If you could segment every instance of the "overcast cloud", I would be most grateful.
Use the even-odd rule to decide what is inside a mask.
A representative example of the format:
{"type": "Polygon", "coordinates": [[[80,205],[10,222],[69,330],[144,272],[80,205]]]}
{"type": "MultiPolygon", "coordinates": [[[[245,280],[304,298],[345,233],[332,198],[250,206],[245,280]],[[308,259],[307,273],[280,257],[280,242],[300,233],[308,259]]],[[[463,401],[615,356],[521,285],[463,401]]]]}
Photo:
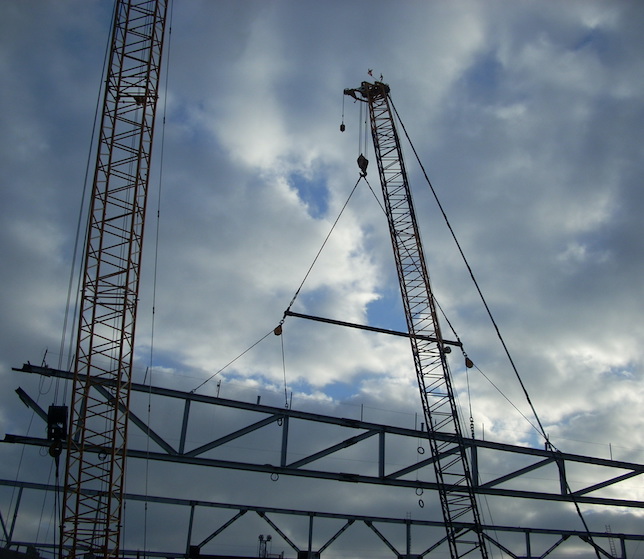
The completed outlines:
{"type": "MultiPolygon", "coordinates": [[[[277,326],[358,178],[359,107],[348,98],[344,102],[345,133],[340,133],[344,87],[358,87],[370,68],[390,84],[392,97],[492,310],[546,430],[561,451],[644,462],[643,243],[642,236],[644,115],[644,6],[638,2],[434,1],[377,2],[213,1],[175,2],[160,100],[137,338],[136,380],[142,383],[147,369],[156,384],[191,391],[277,326]],[[152,339],[152,298],[157,299],[152,339]]],[[[60,351],[71,261],[111,15],[110,2],[9,1],[0,4],[0,279],[0,433],[26,434],[32,417],[13,392],[20,384],[45,407],[64,391],[10,371],[26,361],[66,367],[70,355],[60,351]]],[[[199,393],[284,405],[285,389],[296,408],[412,426],[420,405],[407,341],[287,318],[282,339],[272,335],[199,389],[199,393]]],[[[361,183],[292,306],[294,311],[395,329],[405,328],[385,219],[371,192],[361,183]]],[[[408,145],[405,152],[430,271],[438,300],[453,325],[471,360],[532,421],[527,403],[408,145]]],[[[414,495],[340,488],[302,480],[283,480],[269,487],[259,474],[240,487],[236,472],[190,472],[174,492],[208,499],[339,511],[338,491],[354,513],[440,518],[434,506],[419,512],[414,495]]],[[[516,444],[543,445],[532,427],[476,368],[466,378],[462,357],[455,351],[451,365],[465,417],[471,408],[478,437],[516,444]]],[[[20,448],[2,444],[1,476],[46,481],[50,460],[28,449],[19,474],[20,448]]],[[[488,522],[580,526],[572,510],[546,505],[524,522],[516,519],[518,504],[502,502],[488,522]]],[[[595,510],[592,530],[637,531],[638,510],[611,517],[595,510]]],[[[154,546],[181,550],[185,529],[178,521],[165,527],[154,546]]],[[[636,477],[623,497],[644,500],[644,486],[636,477]]],[[[128,484],[137,493],[144,468],[132,464],[128,484]]],[[[380,191],[372,147],[366,147],[372,185],[380,191]]],[[[164,477],[168,465],[153,467],[152,493],[164,477]]],[[[267,525],[248,525],[249,546],[267,525]]],[[[7,520],[12,505],[2,492],[1,513],[7,520]]],[[[388,556],[370,537],[371,556],[388,556]]],[[[211,553],[239,553],[231,542],[211,553]]],[[[194,443],[211,438],[194,427],[194,443]]],[[[162,429],[164,410],[152,410],[162,429]]],[[[29,434],[41,436],[36,419],[29,434]]]]}

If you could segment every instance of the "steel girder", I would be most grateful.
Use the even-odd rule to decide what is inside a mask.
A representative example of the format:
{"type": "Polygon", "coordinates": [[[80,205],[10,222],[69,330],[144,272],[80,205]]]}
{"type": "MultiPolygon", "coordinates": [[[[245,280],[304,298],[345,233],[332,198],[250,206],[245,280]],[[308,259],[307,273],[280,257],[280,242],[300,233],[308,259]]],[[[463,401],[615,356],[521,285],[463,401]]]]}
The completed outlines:
{"type": "MultiPolygon", "coordinates": [[[[416,456],[401,466],[398,452],[403,446],[415,448],[426,436],[425,431],[354,419],[330,416],[133,383],[132,390],[155,398],[152,407],[176,413],[171,423],[181,427],[179,438],[173,440],[154,430],[132,408],[129,421],[151,442],[154,449],[150,450],[147,443],[136,445],[138,438],[132,437],[127,450],[127,459],[150,460],[169,463],[264,473],[275,478],[281,476],[340,481],[371,486],[403,487],[418,492],[438,490],[435,480],[426,478],[427,469],[432,467],[432,457],[416,456]],[[219,431],[216,436],[197,442],[195,411],[204,407],[233,413],[236,421],[218,423],[219,431]],[[240,459],[229,450],[246,438],[263,434],[262,440],[272,445],[269,461],[266,455],[240,459]],[[333,432],[329,441],[314,450],[304,449],[293,434],[296,428],[307,431],[324,425],[333,432]],[[329,466],[329,460],[357,450],[363,459],[352,469],[346,472],[329,466]]],[[[625,483],[644,473],[644,464],[586,456],[475,439],[464,439],[476,483],[473,488],[477,495],[503,499],[522,499],[528,509],[538,507],[540,502],[568,503],[619,511],[630,509],[637,513],[644,509],[644,501],[619,496],[629,491],[625,483]],[[580,484],[576,473],[582,469],[584,482],[580,484]],[[547,483],[535,484],[534,479],[550,479],[547,483]]],[[[484,525],[485,540],[501,550],[505,544],[497,538],[498,533],[524,532],[528,544],[531,534],[558,535],[560,544],[572,537],[594,546],[596,537],[607,539],[606,533],[567,530],[554,526],[542,530],[528,524],[521,527],[484,525]]],[[[20,371],[68,379],[73,378],[73,373],[26,364],[20,371]]],[[[47,447],[52,443],[44,438],[6,435],[5,441],[47,447]]],[[[617,532],[611,536],[615,542],[639,541],[642,536],[617,532]]],[[[45,420],[47,414],[32,400],[21,391],[21,399],[45,420]]],[[[101,393],[106,400],[113,399],[107,385],[101,393]]],[[[450,440],[452,434],[436,433],[439,439],[450,440]]],[[[87,448],[94,454],[102,453],[102,447],[87,448]]],[[[326,513],[318,511],[306,511],[317,517],[326,513]]],[[[220,505],[243,510],[243,505],[220,505]]],[[[173,501],[160,495],[157,502],[173,501]]],[[[439,537],[434,545],[446,545],[439,537]]],[[[470,529],[466,522],[455,526],[470,529]]],[[[262,510],[262,507],[245,507],[249,510],[262,510]]],[[[432,522],[433,526],[444,526],[443,522],[432,522]]],[[[354,518],[350,515],[339,515],[344,519],[354,518]]],[[[627,553],[623,544],[621,558],[627,553]]]]}
{"type": "MultiPolygon", "coordinates": [[[[444,522],[407,517],[403,518],[350,514],[239,504],[131,493],[124,493],[123,500],[132,503],[138,502],[170,507],[180,507],[189,520],[184,542],[181,550],[147,550],[144,556],[153,557],[184,558],[196,550],[200,551],[248,513],[255,513],[277,532],[296,555],[306,551],[311,556],[320,556],[328,549],[345,533],[349,536],[360,525],[367,526],[392,552],[392,557],[399,559],[413,557],[419,559],[427,556],[445,542],[445,538],[439,538],[423,550],[412,552],[410,540],[424,530],[444,527],[444,522]],[[198,514],[207,517],[212,509],[230,510],[232,515],[224,521],[212,522],[207,532],[197,537],[192,527],[198,514]],[[309,521],[306,532],[301,531],[290,537],[285,533],[286,518],[307,517],[309,521]],[[318,524],[332,521],[343,521],[338,529],[336,522],[331,535],[316,537],[322,542],[315,546],[311,543],[318,524]],[[384,534],[386,526],[397,527],[398,533],[393,536],[384,534]]],[[[490,545],[514,558],[546,558],[564,543],[575,539],[596,549],[602,557],[627,559],[627,543],[637,547],[644,539],[644,534],[614,532],[610,530],[590,532],[579,530],[493,525],[484,525],[484,534],[490,545]],[[511,549],[501,541],[501,535],[519,535],[523,543],[511,549]],[[538,542],[542,548],[540,552],[536,552],[538,542]],[[619,541],[619,553],[615,544],[619,541]]],[[[49,484],[0,479],[0,487],[16,488],[19,494],[11,522],[7,522],[0,516],[7,548],[35,548],[56,554],[55,545],[45,541],[26,541],[13,539],[12,535],[18,519],[23,495],[27,492],[58,492],[60,488],[49,484]]],[[[121,549],[121,556],[125,558],[139,558],[142,550],[121,549]]]]}

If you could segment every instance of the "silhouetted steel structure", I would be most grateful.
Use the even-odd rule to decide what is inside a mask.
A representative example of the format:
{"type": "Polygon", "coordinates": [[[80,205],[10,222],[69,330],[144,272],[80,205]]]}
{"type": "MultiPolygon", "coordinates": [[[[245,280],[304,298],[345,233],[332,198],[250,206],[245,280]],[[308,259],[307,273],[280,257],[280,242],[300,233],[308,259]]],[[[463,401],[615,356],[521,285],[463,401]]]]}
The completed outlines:
{"type": "Polygon", "coordinates": [[[140,273],[140,264],[162,49],[167,8],[166,0],[117,0],[115,10],[94,179],[90,205],[69,426],[64,502],[61,529],[61,549],[68,550],[70,558],[90,552],[99,557],[117,557],[119,548],[131,374],[140,273]],[[97,391],[106,387],[110,398],[105,398],[97,391]]]}
{"type": "MultiPolygon", "coordinates": [[[[127,459],[146,460],[189,468],[213,468],[260,473],[273,478],[286,476],[345,483],[347,488],[397,487],[408,492],[423,490],[428,494],[438,490],[437,483],[423,474],[432,467],[433,457],[417,460],[416,445],[428,435],[418,429],[228,399],[161,387],[133,383],[131,389],[148,405],[163,412],[170,424],[178,427],[178,434],[158,432],[145,420],[145,409],[131,409],[129,422],[137,434],[128,442],[127,459]],[[313,446],[293,433],[316,432],[322,429],[330,436],[324,443],[313,446]],[[215,431],[205,436],[200,414],[231,419],[217,422],[215,431]],[[259,436],[266,448],[252,457],[244,452],[259,436]],[[349,452],[362,458],[349,464],[341,459],[349,452]],[[405,447],[410,454],[400,454],[405,447]]],[[[466,438],[463,442],[472,459],[471,465],[476,494],[510,508],[520,501],[527,512],[555,503],[581,506],[603,510],[609,520],[634,518],[644,510],[644,503],[629,484],[644,475],[644,464],[560,452],[555,454],[551,450],[466,438]],[[567,477],[577,480],[571,489],[567,477]]],[[[324,556],[328,546],[342,547],[335,536],[318,548],[307,547],[308,535],[296,532],[286,517],[299,516],[346,520],[343,532],[365,524],[371,529],[388,525],[413,530],[414,545],[409,547],[403,532],[389,542],[393,557],[427,557],[446,548],[443,519],[426,520],[421,513],[405,518],[387,518],[314,510],[306,511],[245,504],[220,503],[168,494],[146,495],[130,493],[123,497],[131,502],[151,502],[167,506],[167,514],[191,527],[193,518],[207,518],[212,507],[238,512],[225,525],[212,527],[212,532],[201,536],[189,529],[177,549],[165,549],[156,553],[146,552],[146,556],[183,557],[190,546],[205,550],[217,542],[217,537],[248,510],[258,513],[275,530],[275,514],[281,518],[282,532],[293,533],[293,551],[318,551],[324,556]],[[424,548],[418,546],[428,530],[434,530],[424,548]],[[177,515],[178,505],[184,512],[177,515]]],[[[489,549],[495,549],[514,557],[546,557],[570,544],[622,559],[636,556],[644,535],[618,529],[613,532],[592,531],[561,524],[559,515],[550,526],[536,526],[528,514],[518,525],[483,524],[482,529],[489,549]],[[617,543],[617,555],[610,553],[610,539],[617,543]]],[[[16,548],[30,545],[43,550],[51,546],[45,539],[18,540],[11,534],[25,531],[25,525],[17,526],[21,518],[31,519],[29,513],[17,515],[17,503],[13,518],[0,522],[6,529],[6,545],[16,548]]],[[[0,480],[0,487],[17,487],[21,492],[56,491],[56,487],[27,481],[0,480]]],[[[72,380],[73,373],[26,364],[21,372],[72,380]]],[[[6,434],[5,442],[48,448],[49,439],[6,434]]],[[[19,388],[19,396],[47,425],[47,412],[19,388]]],[[[440,441],[452,440],[451,434],[438,432],[433,435],[440,441]]],[[[122,550],[122,556],[137,558],[137,549],[122,550]]],[[[106,401],[111,398],[108,384],[99,391],[106,401]]],[[[21,509],[27,509],[32,500],[25,498],[21,509]]],[[[464,491],[454,485],[452,491],[464,491]]],[[[456,527],[468,527],[456,521],[456,527]]]]}
{"type": "MultiPolygon", "coordinates": [[[[345,94],[368,104],[372,135],[390,233],[417,378],[443,513],[451,557],[456,558],[478,551],[481,557],[486,558],[487,552],[481,528],[481,523],[456,405],[446,353],[450,352],[442,337],[433,296],[401,148],[389,99],[389,86],[381,82],[363,82],[360,88],[345,90],[345,94]],[[452,435],[448,440],[440,440],[434,436],[437,431],[452,435]]],[[[362,154],[357,162],[366,175],[366,166],[362,154]]]]}
{"type": "MultiPolygon", "coordinates": [[[[291,547],[297,557],[319,557],[354,527],[365,526],[398,558],[419,559],[448,547],[453,558],[471,554],[487,557],[486,544],[513,557],[545,557],[575,538],[599,555],[626,558],[627,552],[635,554],[644,535],[631,533],[480,524],[475,496],[522,499],[528,507],[544,502],[590,505],[641,512],[644,500],[618,497],[629,490],[623,484],[644,474],[644,465],[466,438],[461,433],[445,353],[458,343],[442,339],[399,142],[389,103],[389,86],[377,81],[344,92],[368,103],[377,158],[427,429],[421,430],[269,406],[133,383],[131,376],[141,252],[159,74],[167,6],[165,0],[117,0],[87,241],[77,356],[73,372],[25,364],[20,371],[73,381],[73,397],[67,442],[69,446],[60,544],[38,531],[30,541],[16,539],[14,533],[29,534],[33,514],[26,513],[28,528],[18,531],[18,509],[30,507],[22,492],[59,490],[55,485],[0,479],[0,488],[17,488],[18,494],[11,519],[0,516],[0,526],[6,549],[62,550],[71,556],[140,557],[139,549],[119,549],[123,501],[155,503],[181,509],[189,521],[183,549],[144,551],[147,557],[186,557],[200,555],[214,539],[252,510],[291,547]],[[438,491],[444,515],[443,521],[417,518],[393,518],[220,502],[165,495],[123,493],[125,457],[191,467],[209,467],[267,474],[272,479],[287,476],[364,485],[438,491]],[[142,392],[169,416],[180,411],[169,423],[180,426],[179,436],[155,432],[130,403],[131,392],[142,392]],[[193,409],[198,406],[227,411],[235,421],[219,421],[207,435],[200,431],[193,409]],[[208,516],[213,509],[230,509],[232,516],[222,523],[211,523],[207,534],[192,532],[195,516],[208,516]],[[322,443],[302,446],[292,431],[313,426],[333,430],[322,443]],[[262,434],[267,450],[249,459],[237,443],[262,434]],[[400,449],[416,448],[420,438],[427,440],[433,455],[407,462],[400,449]],[[274,517],[308,517],[308,534],[281,527],[274,517]],[[339,471],[327,460],[359,449],[362,459],[339,471]],[[313,547],[314,521],[343,520],[324,531],[323,539],[313,547]],[[412,530],[431,531],[431,542],[423,547],[411,543],[412,530]],[[566,478],[584,467],[593,471],[571,490],[566,478]],[[128,423],[144,436],[126,443],[128,423]],[[434,468],[436,480],[418,477],[424,469],[434,468]],[[535,486],[530,476],[539,471],[541,482],[535,486]],[[396,526],[396,535],[381,527],[396,526]]],[[[47,439],[6,434],[4,442],[50,448],[64,419],[56,409],[46,412],[20,388],[17,394],[47,425],[47,439]]],[[[362,327],[376,332],[407,335],[371,327],[362,327]]]]}

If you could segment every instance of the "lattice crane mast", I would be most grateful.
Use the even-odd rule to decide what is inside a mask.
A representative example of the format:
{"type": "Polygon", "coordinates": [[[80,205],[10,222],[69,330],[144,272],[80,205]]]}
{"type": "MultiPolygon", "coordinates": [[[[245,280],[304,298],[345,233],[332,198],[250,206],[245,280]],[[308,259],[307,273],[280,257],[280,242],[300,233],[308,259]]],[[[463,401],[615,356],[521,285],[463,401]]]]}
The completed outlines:
{"type": "Polygon", "coordinates": [[[160,68],[167,10],[167,0],[116,0],[94,177],[90,205],[88,231],[85,247],[82,287],[69,424],[60,546],[61,551],[74,559],[83,555],[108,558],[119,555],[128,417],[142,246],[160,68]]]}
{"type": "MultiPolygon", "coordinates": [[[[344,93],[368,105],[371,130],[400,287],[430,447],[451,557],[459,558],[471,553],[487,559],[487,552],[460,423],[446,355],[449,351],[442,338],[414,208],[398,134],[395,125],[389,95],[390,87],[386,84],[376,81],[375,83],[363,82],[359,88],[345,89],[344,93]],[[453,435],[447,440],[438,440],[432,435],[437,432],[453,435]]],[[[361,154],[358,163],[366,175],[366,161],[361,154]]]]}

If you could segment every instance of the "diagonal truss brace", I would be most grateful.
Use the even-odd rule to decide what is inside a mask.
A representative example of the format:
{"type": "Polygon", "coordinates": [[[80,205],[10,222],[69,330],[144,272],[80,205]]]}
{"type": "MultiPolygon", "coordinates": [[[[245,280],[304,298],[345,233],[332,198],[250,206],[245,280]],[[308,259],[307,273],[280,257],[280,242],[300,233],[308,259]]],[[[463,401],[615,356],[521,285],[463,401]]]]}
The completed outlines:
{"type": "MultiPolygon", "coordinates": [[[[443,522],[420,519],[383,517],[268,507],[253,506],[218,502],[126,493],[123,498],[127,501],[151,503],[187,509],[192,518],[198,508],[208,515],[211,509],[235,510],[236,514],[199,543],[190,545],[192,540],[188,536],[188,546],[201,548],[213,540],[248,512],[254,512],[281,534],[286,534],[286,529],[277,522],[273,517],[303,517],[316,518],[324,521],[341,520],[345,522],[319,549],[316,553],[321,554],[343,534],[356,525],[364,525],[369,527],[377,534],[383,532],[375,526],[398,526],[408,534],[411,528],[422,530],[441,527],[443,522]],[[266,517],[270,513],[273,518],[266,517]]],[[[545,559],[563,543],[571,538],[577,538],[581,541],[593,546],[602,556],[611,557],[611,555],[595,542],[605,540],[607,548],[610,539],[619,539],[621,546],[621,559],[627,559],[626,542],[631,542],[636,549],[644,540],[644,535],[595,531],[591,532],[573,530],[484,525],[485,540],[510,557],[517,558],[536,557],[531,550],[536,542],[551,541],[553,536],[559,538],[537,557],[545,559]],[[524,535],[525,549],[521,551],[512,551],[508,544],[500,541],[499,537],[513,535],[524,535]]],[[[58,486],[10,480],[0,480],[0,487],[9,487],[18,488],[20,493],[38,491],[54,492],[58,490],[58,486]]],[[[146,556],[173,559],[185,558],[185,551],[166,551],[147,551],[146,556]]],[[[9,538],[5,547],[26,547],[32,545],[45,549],[54,545],[41,542],[13,541],[9,538]]],[[[412,556],[420,558],[431,556],[432,552],[444,544],[446,537],[444,536],[428,548],[412,556]]],[[[304,541],[305,534],[296,534],[286,540],[294,550],[303,549],[293,539],[304,541]]],[[[123,549],[121,557],[134,559],[140,557],[140,551],[123,549]]],[[[394,545],[383,536],[382,539],[391,550],[395,549],[394,545]]],[[[309,531],[313,524],[309,523],[309,531]]]]}
{"type": "MultiPolygon", "coordinates": [[[[144,443],[137,449],[132,438],[127,449],[127,457],[267,473],[271,475],[285,475],[436,491],[436,482],[410,477],[432,463],[433,457],[393,470],[386,461],[388,445],[399,444],[415,445],[426,435],[423,431],[394,426],[250,403],[134,383],[131,390],[152,395],[164,409],[172,409],[166,403],[168,399],[183,402],[182,420],[173,423],[182,423],[181,450],[177,450],[139,418],[132,422],[146,435],[153,433],[161,451],[151,452],[144,443]],[[247,425],[231,431],[193,449],[185,449],[185,439],[190,430],[190,412],[196,403],[240,411],[247,420],[247,425]],[[264,428],[281,424],[282,434],[273,450],[274,459],[271,463],[255,461],[213,457],[210,452],[254,432],[261,433],[264,428]],[[323,424],[336,428],[337,442],[312,453],[299,451],[296,441],[288,431],[288,426],[294,422],[310,425],[323,424]],[[362,445],[375,437],[379,444],[360,448],[366,463],[372,466],[345,473],[322,465],[321,458],[332,457],[351,447],[362,445]],[[298,454],[298,459],[289,461],[288,456],[298,454]]],[[[485,466],[487,459],[517,465],[504,475],[480,481],[474,488],[475,493],[482,495],[619,507],[644,508],[644,501],[611,497],[601,490],[613,488],[644,473],[644,464],[585,456],[475,439],[464,439],[464,443],[472,458],[474,479],[481,479],[491,468],[485,466]],[[592,466],[601,471],[601,478],[589,479],[584,486],[568,490],[564,472],[577,466],[592,466]],[[556,488],[524,489],[527,474],[547,469],[556,481],[556,488]]],[[[69,372],[26,364],[20,371],[68,379],[73,375],[69,372]]],[[[7,434],[4,441],[47,447],[51,444],[47,439],[7,434]]],[[[42,418],[47,416],[32,399],[22,397],[42,418]]],[[[452,435],[435,432],[436,439],[449,441],[452,435]]],[[[102,447],[93,447],[88,452],[101,453],[102,447]]],[[[136,416],[134,409],[129,414],[136,416]]]]}

